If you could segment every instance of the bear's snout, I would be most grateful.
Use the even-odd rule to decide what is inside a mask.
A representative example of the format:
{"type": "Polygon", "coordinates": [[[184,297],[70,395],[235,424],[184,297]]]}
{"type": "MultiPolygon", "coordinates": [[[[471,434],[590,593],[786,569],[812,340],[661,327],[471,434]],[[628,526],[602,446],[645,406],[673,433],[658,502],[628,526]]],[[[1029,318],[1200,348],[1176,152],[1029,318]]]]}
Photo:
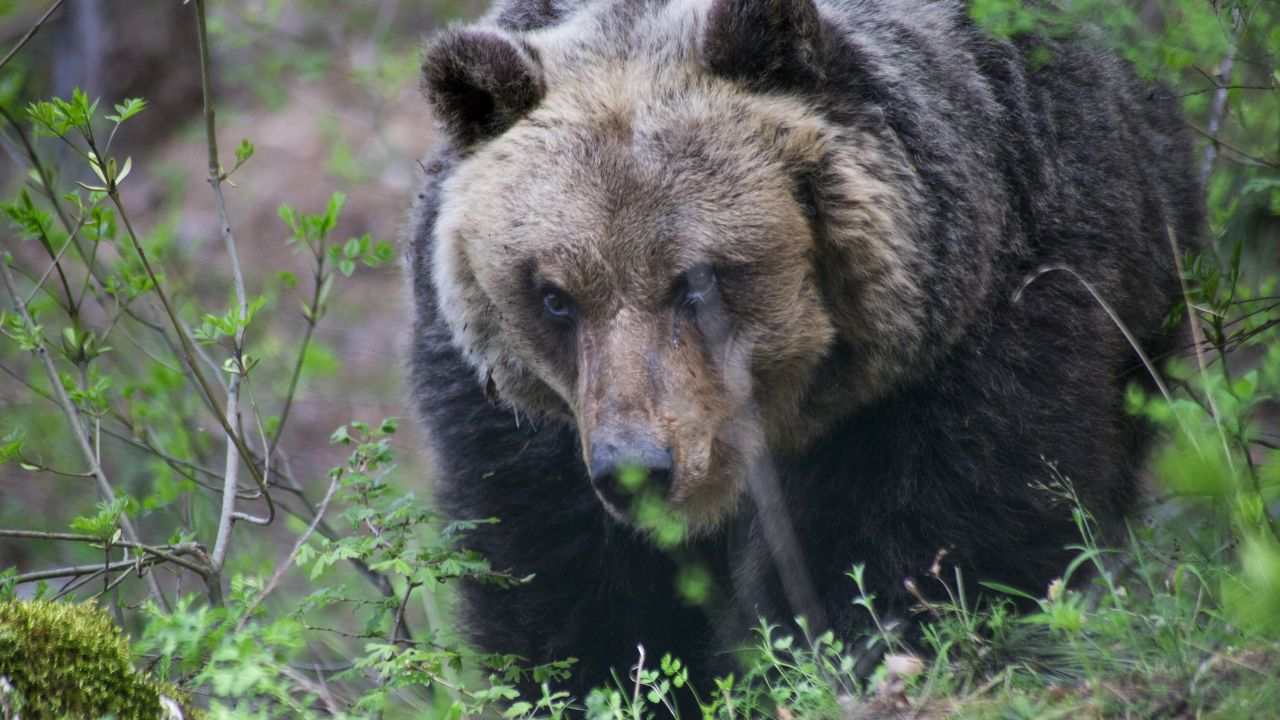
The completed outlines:
{"type": "Polygon", "coordinates": [[[610,433],[593,439],[591,443],[589,473],[593,487],[605,503],[615,510],[624,511],[630,506],[632,498],[642,493],[650,492],[665,498],[669,492],[674,470],[673,454],[670,448],[663,447],[640,433],[610,433]]]}

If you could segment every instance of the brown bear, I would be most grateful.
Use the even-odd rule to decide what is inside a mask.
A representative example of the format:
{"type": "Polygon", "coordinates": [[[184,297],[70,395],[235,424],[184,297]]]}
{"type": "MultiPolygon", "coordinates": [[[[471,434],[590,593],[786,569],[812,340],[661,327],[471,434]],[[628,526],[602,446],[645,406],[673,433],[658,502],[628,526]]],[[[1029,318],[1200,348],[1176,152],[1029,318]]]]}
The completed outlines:
{"type": "Polygon", "coordinates": [[[1069,508],[1039,487],[1064,475],[1103,528],[1114,528],[1132,504],[1151,429],[1124,411],[1124,387],[1143,378],[1132,347],[1089,290],[1115,306],[1124,325],[1154,354],[1171,345],[1162,323],[1179,297],[1174,246],[1196,247],[1202,223],[1200,197],[1176,100],[1142,85],[1122,62],[1096,46],[1031,36],[992,38],[952,0],[511,0],[477,23],[441,33],[426,52],[423,86],[443,130],[412,217],[410,259],[416,317],[411,358],[414,398],[431,438],[441,507],[453,519],[498,518],[463,538],[498,570],[533,578],[513,588],[469,583],[462,594],[464,619],[477,646],[538,662],[576,657],[572,689],[581,692],[633,664],[638,643],[712,673],[761,616],[782,623],[800,615],[853,639],[868,625],[847,573],[858,562],[884,613],[906,615],[913,601],[902,582],[927,571],[941,549],[971,583],[991,579],[1039,593],[1061,572],[1076,534],[1069,508]],[[679,519],[683,532],[672,553],[636,515],[636,489],[679,519]],[[695,563],[714,589],[701,605],[676,591],[686,562],[695,563]]]}

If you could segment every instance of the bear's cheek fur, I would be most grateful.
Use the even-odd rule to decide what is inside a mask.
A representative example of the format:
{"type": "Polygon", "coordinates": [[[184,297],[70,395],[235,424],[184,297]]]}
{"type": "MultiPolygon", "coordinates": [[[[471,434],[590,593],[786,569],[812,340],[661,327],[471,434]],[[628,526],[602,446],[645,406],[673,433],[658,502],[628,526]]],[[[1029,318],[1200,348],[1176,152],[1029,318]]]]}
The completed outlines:
{"type": "Polygon", "coordinates": [[[572,354],[566,362],[547,353],[551,329],[542,321],[540,300],[518,268],[519,259],[532,255],[536,236],[512,225],[502,201],[510,194],[486,164],[467,163],[443,186],[441,212],[436,225],[433,270],[438,302],[457,346],[477,372],[479,382],[523,414],[570,417],[564,398],[572,396],[572,354]]]}

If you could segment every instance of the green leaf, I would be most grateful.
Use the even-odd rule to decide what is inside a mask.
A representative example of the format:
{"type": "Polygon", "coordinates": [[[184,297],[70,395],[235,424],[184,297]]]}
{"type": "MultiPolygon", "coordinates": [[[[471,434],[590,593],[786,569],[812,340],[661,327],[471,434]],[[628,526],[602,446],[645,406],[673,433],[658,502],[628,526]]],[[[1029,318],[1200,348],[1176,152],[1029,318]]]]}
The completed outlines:
{"type": "Polygon", "coordinates": [[[98,503],[96,515],[76,517],[70,522],[70,527],[74,532],[93,536],[99,538],[105,542],[110,541],[118,529],[117,525],[119,517],[125,512],[128,500],[126,497],[118,497],[115,501],[108,503],[104,502],[98,503]]]}
{"type": "Polygon", "coordinates": [[[292,232],[295,239],[302,239],[303,234],[298,213],[295,209],[286,204],[282,204],[278,208],[277,212],[279,216],[289,227],[292,232]]]}
{"type": "Polygon", "coordinates": [[[248,139],[242,139],[240,143],[235,150],[236,166],[239,167],[249,160],[254,155],[255,147],[248,139]]]}
{"type": "Polygon", "coordinates": [[[114,105],[115,114],[105,115],[106,119],[113,121],[118,125],[142,112],[146,106],[146,100],[139,98],[129,98],[122,103],[114,105]]]}
{"type": "Polygon", "coordinates": [[[980,585],[989,589],[1008,595],[1035,602],[1039,602],[1039,599],[1026,592],[1009,585],[993,581],[979,581],[980,585]]]}
{"type": "Polygon", "coordinates": [[[18,458],[21,456],[24,440],[24,436],[23,432],[20,428],[16,428],[6,434],[0,442],[0,464],[6,463],[18,458]]]}

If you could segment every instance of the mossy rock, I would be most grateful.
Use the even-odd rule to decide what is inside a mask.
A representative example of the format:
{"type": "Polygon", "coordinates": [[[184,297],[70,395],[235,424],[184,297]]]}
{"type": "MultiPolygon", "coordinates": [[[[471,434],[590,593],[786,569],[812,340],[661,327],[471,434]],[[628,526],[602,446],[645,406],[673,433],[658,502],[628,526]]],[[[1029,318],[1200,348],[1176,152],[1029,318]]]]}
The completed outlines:
{"type": "MultiPolygon", "coordinates": [[[[0,675],[11,687],[6,698],[0,698],[0,708],[20,702],[22,720],[96,720],[107,716],[120,720],[160,720],[174,716],[162,708],[161,695],[173,701],[181,697],[175,689],[139,671],[133,666],[127,640],[105,610],[92,603],[77,604],[42,601],[0,601],[0,675]]],[[[184,708],[182,717],[192,717],[184,708]]]]}

